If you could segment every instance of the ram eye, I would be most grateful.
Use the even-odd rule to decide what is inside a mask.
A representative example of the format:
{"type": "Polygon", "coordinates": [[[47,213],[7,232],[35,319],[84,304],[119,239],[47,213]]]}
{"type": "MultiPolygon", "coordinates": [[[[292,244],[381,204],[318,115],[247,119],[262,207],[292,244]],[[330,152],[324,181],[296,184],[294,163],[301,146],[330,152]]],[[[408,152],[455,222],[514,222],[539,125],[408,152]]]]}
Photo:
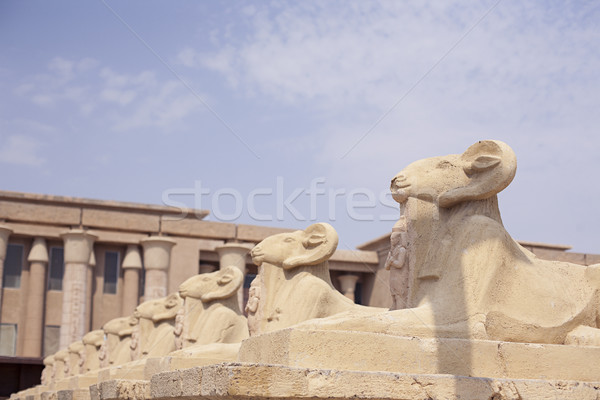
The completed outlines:
{"type": "Polygon", "coordinates": [[[286,242],[291,243],[289,242],[294,242],[294,239],[290,237],[287,238],[283,241],[286,242]]]}
{"type": "Polygon", "coordinates": [[[438,169],[444,169],[451,168],[453,166],[451,162],[447,161],[443,160],[445,161],[440,161],[437,166],[438,169]]]}

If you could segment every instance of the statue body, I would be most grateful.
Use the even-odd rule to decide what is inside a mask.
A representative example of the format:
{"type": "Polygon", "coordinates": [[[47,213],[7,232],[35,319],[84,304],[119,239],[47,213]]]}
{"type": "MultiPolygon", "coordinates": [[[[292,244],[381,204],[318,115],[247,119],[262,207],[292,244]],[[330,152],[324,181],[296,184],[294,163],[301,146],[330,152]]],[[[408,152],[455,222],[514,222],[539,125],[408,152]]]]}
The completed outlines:
{"type": "Polygon", "coordinates": [[[350,310],[358,313],[380,311],[380,309],[359,306],[334,288],[330,279],[328,260],[337,248],[338,238],[334,228],[324,222],[309,226],[306,230],[274,235],[267,238],[252,249],[251,255],[255,264],[259,267],[259,273],[251,285],[250,296],[246,310],[248,314],[248,323],[251,336],[288,327],[310,319],[326,317],[350,310]]]}
{"type": "Polygon", "coordinates": [[[104,367],[115,365],[120,365],[125,363],[131,361],[131,354],[130,349],[132,332],[138,322],[137,318],[132,316],[128,317],[124,317],[116,318],[106,323],[103,327],[106,336],[106,340],[104,345],[106,354],[101,366],[104,367]]]}
{"type": "Polygon", "coordinates": [[[215,272],[197,275],[189,279],[180,285],[179,292],[181,297],[185,298],[185,308],[186,314],[184,318],[183,337],[183,348],[195,345],[204,345],[214,343],[238,343],[247,338],[248,334],[247,320],[242,314],[237,299],[237,292],[243,283],[243,274],[237,267],[231,266],[215,272]]]}
{"type": "Polygon", "coordinates": [[[131,333],[133,334],[131,346],[135,356],[139,354],[139,358],[156,357],[168,354],[176,349],[174,329],[176,316],[178,312],[183,305],[183,300],[176,292],[166,297],[148,301],[141,304],[137,307],[134,313],[134,317],[139,319],[136,330],[131,333]]]}
{"type": "Polygon", "coordinates": [[[85,347],[84,354],[84,360],[82,368],[83,373],[99,369],[100,367],[99,351],[104,342],[104,330],[94,330],[89,332],[83,337],[82,341],[85,347]]]}
{"type": "Polygon", "coordinates": [[[473,145],[462,154],[424,159],[411,164],[393,178],[391,188],[393,196],[400,204],[402,217],[393,234],[388,266],[391,270],[391,293],[395,296],[393,310],[379,315],[357,316],[346,313],[321,321],[312,321],[304,326],[321,329],[357,330],[404,336],[443,337],[559,344],[563,343],[600,345],[598,325],[600,318],[600,267],[541,260],[514,241],[503,227],[498,206],[497,194],[511,182],[516,172],[516,158],[511,148],[499,141],[482,141],[473,145]]]}

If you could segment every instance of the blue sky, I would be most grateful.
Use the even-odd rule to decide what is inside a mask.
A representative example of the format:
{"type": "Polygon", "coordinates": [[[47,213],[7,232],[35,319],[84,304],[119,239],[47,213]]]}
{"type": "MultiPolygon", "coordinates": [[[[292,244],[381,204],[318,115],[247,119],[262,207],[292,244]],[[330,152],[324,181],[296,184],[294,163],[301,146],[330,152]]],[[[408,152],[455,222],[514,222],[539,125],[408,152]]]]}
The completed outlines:
{"type": "Polygon", "coordinates": [[[476,2],[301,2],[13,1],[0,2],[0,168],[0,189],[158,204],[177,202],[212,210],[211,219],[285,227],[302,228],[317,220],[330,221],[340,233],[340,248],[349,248],[390,231],[397,211],[386,194],[390,179],[409,162],[426,157],[460,152],[479,139],[500,139],[515,149],[519,164],[515,180],[500,196],[500,205],[506,229],[517,239],[574,245],[576,251],[600,253],[598,198],[600,102],[600,3],[486,1],[476,2]],[[348,201],[365,205],[347,212],[348,201]],[[311,186],[322,192],[311,198],[311,186]]]}

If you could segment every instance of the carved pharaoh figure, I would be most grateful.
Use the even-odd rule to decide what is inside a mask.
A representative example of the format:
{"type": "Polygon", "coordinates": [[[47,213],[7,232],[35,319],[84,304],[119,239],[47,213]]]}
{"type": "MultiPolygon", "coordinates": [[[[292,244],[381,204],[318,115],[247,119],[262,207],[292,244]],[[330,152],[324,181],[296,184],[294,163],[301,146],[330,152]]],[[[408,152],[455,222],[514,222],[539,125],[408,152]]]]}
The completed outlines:
{"type": "MultiPolygon", "coordinates": [[[[389,334],[484,339],[527,342],[600,345],[598,325],[600,318],[600,267],[541,260],[514,241],[503,227],[498,207],[497,193],[509,185],[516,173],[516,158],[511,148],[503,142],[487,140],[476,143],[461,154],[425,159],[411,164],[393,178],[391,188],[395,200],[399,202],[404,220],[399,227],[400,238],[393,236],[389,264],[391,268],[408,269],[405,288],[392,287],[392,295],[402,293],[407,308],[372,316],[354,316],[348,313],[325,320],[312,322],[304,326],[320,329],[357,330],[389,334]]],[[[402,308],[400,302],[396,301],[394,308],[402,308]]],[[[392,286],[403,284],[392,279],[392,286]]]]}

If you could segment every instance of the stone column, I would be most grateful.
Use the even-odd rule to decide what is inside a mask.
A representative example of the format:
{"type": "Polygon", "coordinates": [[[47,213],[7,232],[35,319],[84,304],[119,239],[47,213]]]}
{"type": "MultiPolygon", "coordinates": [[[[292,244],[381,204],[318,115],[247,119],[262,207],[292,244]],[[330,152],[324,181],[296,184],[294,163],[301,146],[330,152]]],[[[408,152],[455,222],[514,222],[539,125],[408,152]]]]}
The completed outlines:
{"type": "Polygon", "coordinates": [[[95,252],[93,247],[90,252],[90,256],[88,264],[87,273],[86,271],[87,276],[88,298],[86,301],[85,318],[85,332],[90,331],[92,326],[93,302],[93,290],[95,278],[95,271],[96,263],[95,252]]]}
{"type": "Polygon", "coordinates": [[[34,241],[27,260],[30,264],[30,269],[29,290],[27,294],[26,317],[23,352],[23,357],[41,357],[42,347],[45,301],[46,281],[48,260],[48,253],[45,239],[37,237],[34,241]]]}
{"type": "Polygon", "coordinates": [[[337,277],[338,281],[340,282],[341,288],[342,293],[347,297],[353,301],[355,301],[355,292],[356,284],[359,278],[357,275],[348,274],[346,275],[341,275],[337,277]]]}
{"type": "MultiPolygon", "coordinates": [[[[219,256],[220,270],[229,266],[234,266],[242,271],[245,279],[246,273],[246,257],[250,250],[252,249],[253,245],[248,243],[227,243],[215,248],[219,256]]],[[[244,289],[243,284],[238,291],[238,302],[241,310],[244,310],[244,289]]]]}
{"type": "Polygon", "coordinates": [[[216,267],[211,264],[200,264],[199,267],[199,274],[210,273],[214,271],[215,271],[216,267]]]}
{"type": "Polygon", "coordinates": [[[65,270],[63,280],[63,294],[62,317],[60,332],[60,344],[59,348],[67,348],[69,344],[81,339],[86,332],[86,314],[87,304],[90,300],[89,292],[91,289],[88,285],[88,270],[90,257],[94,241],[98,237],[80,229],[73,229],[61,235],[64,241],[64,254],[65,270]]]}
{"type": "Polygon", "coordinates": [[[144,301],[147,301],[160,298],[167,296],[168,272],[170,264],[170,256],[172,247],[177,243],[175,241],[166,237],[154,236],[146,239],[142,240],[145,274],[145,278],[144,301]]]}
{"type": "Polygon", "coordinates": [[[8,239],[10,235],[13,231],[8,227],[4,225],[0,224],[0,310],[2,303],[2,298],[3,278],[4,262],[6,255],[7,247],[8,243],[8,239]]]}
{"type": "Polygon", "coordinates": [[[128,245],[125,256],[122,263],[123,273],[123,294],[121,316],[128,316],[132,314],[138,304],[139,294],[139,287],[140,271],[142,267],[142,261],[138,245],[128,245]]]}

